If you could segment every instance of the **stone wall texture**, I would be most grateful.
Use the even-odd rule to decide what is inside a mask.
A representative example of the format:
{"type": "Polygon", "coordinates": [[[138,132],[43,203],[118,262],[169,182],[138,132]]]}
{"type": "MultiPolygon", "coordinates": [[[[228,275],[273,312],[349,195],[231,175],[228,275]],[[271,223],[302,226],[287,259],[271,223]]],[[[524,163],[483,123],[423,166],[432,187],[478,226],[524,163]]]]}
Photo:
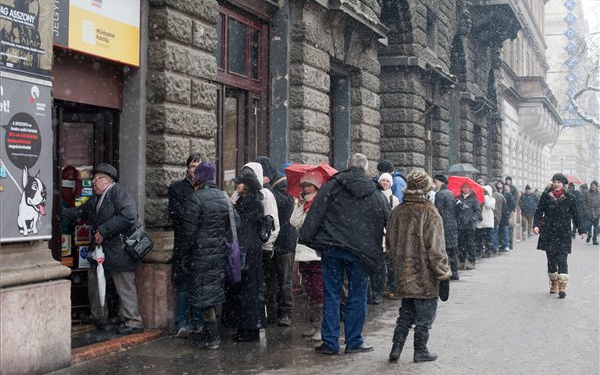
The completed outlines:
{"type": "Polygon", "coordinates": [[[185,161],[190,152],[199,152],[208,159],[216,159],[216,142],[217,126],[215,113],[216,103],[216,86],[212,83],[216,75],[217,67],[214,55],[217,44],[217,36],[215,26],[218,16],[218,5],[216,0],[150,0],[148,64],[148,107],[146,120],[148,133],[147,144],[147,176],[146,227],[163,227],[168,226],[167,200],[168,186],[173,181],[184,177],[185,171],[185,161]]]}

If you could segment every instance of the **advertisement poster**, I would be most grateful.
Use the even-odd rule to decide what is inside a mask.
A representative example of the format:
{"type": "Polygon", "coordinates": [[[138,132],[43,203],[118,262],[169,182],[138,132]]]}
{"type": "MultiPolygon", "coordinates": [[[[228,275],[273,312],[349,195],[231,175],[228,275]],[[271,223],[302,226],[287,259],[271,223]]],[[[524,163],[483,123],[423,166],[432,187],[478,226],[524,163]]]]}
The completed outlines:
{"type": "Polygon", "coordinates": [[[140,22],[140,1],[104,0],[55,0],[54,21],[53,27],[54,39],[54,44],[85,53],[134,66],[139,66],[140,22]]]}
{"type": "Polygon", "coordinates": [[[0,238],[2,242],[47,239],[51,237],[52,221],[51,217],[52,205],[53,169],[52,146],[53,142],[51,104],[51,87],[37,83],[17,79],[1,71],[0,88],[0,210],[2,218],[0,222],[0,238]]]}
{"type": "Polygon", "coordinates": [[[54,14],[54,5],[52,1],[24,0],[19,1],[9,0],[0,0],[0,69],[19,74],[48,79],[52,65],[52,33],[54,14]]]}

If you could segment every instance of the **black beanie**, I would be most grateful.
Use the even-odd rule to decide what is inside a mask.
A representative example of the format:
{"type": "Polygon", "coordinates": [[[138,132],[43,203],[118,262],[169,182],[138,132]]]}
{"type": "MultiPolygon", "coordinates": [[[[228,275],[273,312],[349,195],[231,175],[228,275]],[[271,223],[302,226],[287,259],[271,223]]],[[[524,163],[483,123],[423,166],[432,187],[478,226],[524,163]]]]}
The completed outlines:
{"type": "Polygon", "coordinates": [[[566,177],[561,173],[557,173],[552,177],[551,181],[558,181],[566,185],[568,184],[568,181],[566,177]]]}
{"type": "Polygon", "coordinates": [[[448,184],[448,180],[446,176],[442,174],[436,174],[434,177],[434,179],[439,181],[445,184],[448,184]]]}
{"type": "Polygon", "coordinates": [[[530,184],[529,186],[528,183],[525,187],[525,190],[531,190],[530,184]]]}
{"type": "Polygon", "coordinates": [[[394,167],[392,162],[390,160],[386,159],[385,159],[381,161],[380,161],[377,166],[377,170],[382,173],[391,173],[394,171],[394,167]]]}

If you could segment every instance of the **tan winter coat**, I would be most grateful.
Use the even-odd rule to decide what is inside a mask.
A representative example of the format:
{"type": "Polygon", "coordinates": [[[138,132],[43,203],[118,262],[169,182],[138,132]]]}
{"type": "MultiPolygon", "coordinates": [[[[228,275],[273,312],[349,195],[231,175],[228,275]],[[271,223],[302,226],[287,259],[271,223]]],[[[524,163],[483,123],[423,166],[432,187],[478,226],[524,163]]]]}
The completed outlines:
{"type": "Polygon", "coordinates": [[[404,202],[393,210],[387,225],[386,246],[395,273],[398,295],[403,298],[415,298],[420,299],[437,298],[439,294],[439,281],[448,279],[451,275],[445,245],[444,229],[442,219],[434,205],[426,197],[406,194],[404,198],[404,202]]]}

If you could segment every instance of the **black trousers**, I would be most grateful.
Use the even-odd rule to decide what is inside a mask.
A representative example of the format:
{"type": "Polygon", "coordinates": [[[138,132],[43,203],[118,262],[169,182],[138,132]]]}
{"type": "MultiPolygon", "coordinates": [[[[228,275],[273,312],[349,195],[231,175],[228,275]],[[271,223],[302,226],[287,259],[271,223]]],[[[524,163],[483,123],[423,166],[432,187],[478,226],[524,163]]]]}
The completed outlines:
{"type": "Polygon", "coordinates": [[[476,256],[482,256],[485,251],[490,252],[492,251],[491,236],[492,228],[477,228],[476,231],[476,256]]]}
{"type": "Polygon", "coordinates": [[[546,252],[547,257],[548,273],[554,273],[558,272],[560,274],[568,274],[568,267],[567,260],[568,254],[564,253],[546,252]]]}
{"type": "Polygon", "coordinates": [[[448,257],[452,274],[452,275],[457,276],[458,274],[458,248],[454,247],[452,248],[446,248],[446,250],[448,257]]]}
{"type": "Polygon", "coordinates": [[[428,340],[429,333],[436,316],[437,304],[438,298],[423,299],[403,298],[399,310],[399,315],[397,319],[393,339],[394,343],[404,344],[410,328],[414,325],[414,345],[415,349],[421,349],[425,348],[428,340]]]}
{"type": "Polygon", "coordinates": [[[591,236],[592,238],[593,243],[597,243],[598,242],[597,238],[599,230],[598,229],[599,222],[599,218],[594,218],[596,219],[590,219],[590,226],[588,232],[588,236],[591,236]]]}
{"type": "Polygon", "coordinates": [[[471,262],[476,262],[475,241],[475,229],[470,229],[468,230],[458,230],[458,244],[459,250],[458,257],[461,262],[465,262],[467,260],[471,262]]]}
{"type": "Polygon", "coordinates": [[[277,253],[276,251],[271,259],[264,258],[264,274],[266,290],[266,295],[267,313],[270,321],[286,314],[291,316],[293,307],[292,278],[292,272],[295,253],[277,253]]]}

